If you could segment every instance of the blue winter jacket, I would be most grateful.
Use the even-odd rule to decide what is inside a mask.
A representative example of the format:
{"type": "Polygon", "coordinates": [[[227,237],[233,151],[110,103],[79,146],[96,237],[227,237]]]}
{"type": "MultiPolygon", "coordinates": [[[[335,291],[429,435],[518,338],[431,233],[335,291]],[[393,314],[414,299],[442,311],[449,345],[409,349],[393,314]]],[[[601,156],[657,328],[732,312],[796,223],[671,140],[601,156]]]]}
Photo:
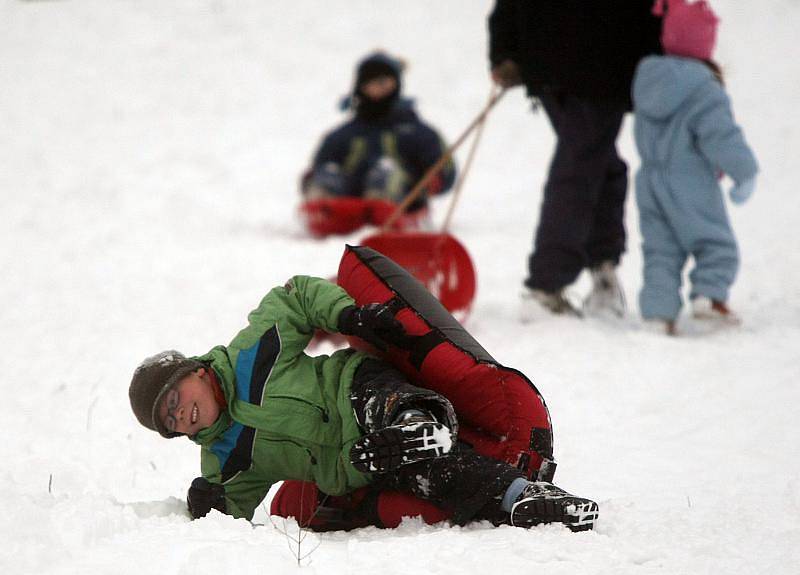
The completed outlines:
{"type": "Polygon", "coordinates": [[[738,183],[754,178],[758,170],[757,162],[733,116],[728,96],[709,68],[700,61],[672,56],[648,56],[641,61],[635,74],[632,93],[634,102],[636,143],[642,163],[637,185],[669,188],[648,190],[655,194],[692,195],[699,198],[708,193],[719,194],[718,173],[722,171],[738,183]]]}
{"type": "MultiPolygon", "coordinates": [[[[445,151],[444,143],[437,132],[419,118],[413,107],[413,101],[401,98],[391,111],[384,117],[376,121],[367,121],[356,116],[325,135],[313,159],[314,169],[331,161],[341,166],[351,188],[346,191],[346,195],[359,197],[363,192],[361,186],[368,170],[383,156],[393,157],[410,177],[412,185],[422,177],[428,168],[436,162],[445,151]]],[[[455,178],[455,168],[452,161],[448,161],[441,171],[440,193],[451,187],[455,178]]]]}

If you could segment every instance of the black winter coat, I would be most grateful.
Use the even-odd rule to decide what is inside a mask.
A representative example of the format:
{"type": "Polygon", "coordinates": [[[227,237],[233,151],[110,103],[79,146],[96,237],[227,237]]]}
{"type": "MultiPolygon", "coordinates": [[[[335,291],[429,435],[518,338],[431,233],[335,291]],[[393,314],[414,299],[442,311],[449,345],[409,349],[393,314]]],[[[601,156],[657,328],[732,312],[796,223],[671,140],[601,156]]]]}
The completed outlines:
{"type": "Polygon", "coordinates": [[[560,92],[584,97],[619,100],[629,103],[631,82],[638,61],[647,54],[660,53],[660,19],[649,13],[654,0],[497,0],[494,10],[489,16],[490,60],[493,68],[507,58],[516,63],[530,95],[560,92]]]}

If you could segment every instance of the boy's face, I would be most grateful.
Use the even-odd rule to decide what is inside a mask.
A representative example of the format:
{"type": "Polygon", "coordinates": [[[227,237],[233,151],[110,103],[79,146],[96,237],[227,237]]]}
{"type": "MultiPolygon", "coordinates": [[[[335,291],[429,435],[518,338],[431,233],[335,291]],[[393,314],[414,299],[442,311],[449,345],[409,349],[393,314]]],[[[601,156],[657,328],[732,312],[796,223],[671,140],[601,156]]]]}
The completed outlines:
{"type": "Polygon", "coordinates": [[[213,424],[219,416],[220,408],[216,401],[213,388],[213,383],[205,368],[201,368],[186,376],[173,386],[164,396],[158,410],[159,417],[169,431],[193,436],[203,429],[213,424]]]}
{"type": "Polygon", "coordinates": [[[363,84],[360,89],[363,94],[372,100],[377,101],[382,99],[392,94],[397,87],[397,81],[394,77],[387,75],[383,75],[375,78],[363,84]]]}

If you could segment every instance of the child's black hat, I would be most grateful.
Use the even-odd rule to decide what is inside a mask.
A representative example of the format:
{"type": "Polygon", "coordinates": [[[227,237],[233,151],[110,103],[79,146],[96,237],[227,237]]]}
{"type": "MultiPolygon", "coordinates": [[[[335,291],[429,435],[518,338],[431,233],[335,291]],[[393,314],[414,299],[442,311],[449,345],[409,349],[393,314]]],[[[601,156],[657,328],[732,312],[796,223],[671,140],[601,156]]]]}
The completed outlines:
{"type": "Polygon", "coordinates": [[[159,433],[163,436],[169,438],[181,435],[167,430],[158,416],[158,407],[162,398],[171,388],[187,375],[205,366],[199,361],[187,358],[179,352],[170,350],[145,359],[135,370],[129,389],[129,397],[132,409],[139,422],[144,426],[159,433]]]}
{"type": "Polygon", "coordinates": [[[401,78],[404,67],[403,62],[381,51],[377,51],[370,54],[365,57],[358,63],[356,71],[355,89],[356,91],[367,82],[381,76],[390,76],[396,79],[398,86],[401,84],[401,78]]]}

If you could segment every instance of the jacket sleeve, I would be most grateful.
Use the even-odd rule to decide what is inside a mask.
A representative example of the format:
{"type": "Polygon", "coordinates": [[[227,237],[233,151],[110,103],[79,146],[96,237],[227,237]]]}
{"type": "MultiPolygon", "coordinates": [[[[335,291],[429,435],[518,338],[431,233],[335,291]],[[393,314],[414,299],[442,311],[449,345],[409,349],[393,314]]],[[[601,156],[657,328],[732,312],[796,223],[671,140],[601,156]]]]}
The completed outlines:
{"type": "Polygon", "coordinates": [[[697,139],[697,144],[702,153],[717,167],[738,183],[752,178],[758,173],[758,166],[754,154],[745,140],[742,130],[736,123],[733,117],[729,98],[721,86],[714,85],[714,89],[693,117],[691,125],[697,139]]]}
{"type": "Polygon", "coordinates": [[[339,286],[323,279],[306,276],[294,276],[283,286],[272,289],[262,300],[258,307],[249,314],[248,319],[249,325],[235,338],[230,347],[244,349],[248,348],[275,326],[280,334],[281,359],[298,355],[303,352],[313,336],[316,329],[322,329],[329,332],[337,332],[338,316],[344,308],[354,304],[354,300],[339,286]]]}
{"type": "MultiPolygon", "coordinates": [[[[445,142],[436,131],[425,123],[420,122],[415,133],[414,142],[409,142],[408,151],[413,163],[417,179],[421,178],[426,171],[439,160],[446,150],[445,142]]],[[[429,193],[438,194],[443,193],[453,186],[456,175],[456,167],[452,156],[442,167],[438,175],[430,185],[429,193]]]]}
{"type": "Polygon", "coordinates": [[[213,483],[222,484],[225,490],[225,513],[236,518],[243,518],[251,520],[257,507],[266,496],[273,484],[277,482],[277,478],[272,477],[257,465],[252,465],[248,469],[241,471],[226,481],[223,481],[218,457],[211,449],[204,447],[201,456],[201,467],[203,476],[213,483]]]}
{"type": "Polygon", "coordinates": [[[494,9],[488,19],[489,41],[489,59],[492,68],[507,59],[517,62],[518,58],[518,49],[516,16],[517,12],[516,5],[518,0],[497,0],[494,9]]]}
{"type": "Polygon", "coordinates": [[[344,162],[348,154],[349,141],[347,136],[341,128],[329,133],[324,136],[313,158],[313,167],[317,167],[329,162],[333,162],[340,165],[344,162]]]}

